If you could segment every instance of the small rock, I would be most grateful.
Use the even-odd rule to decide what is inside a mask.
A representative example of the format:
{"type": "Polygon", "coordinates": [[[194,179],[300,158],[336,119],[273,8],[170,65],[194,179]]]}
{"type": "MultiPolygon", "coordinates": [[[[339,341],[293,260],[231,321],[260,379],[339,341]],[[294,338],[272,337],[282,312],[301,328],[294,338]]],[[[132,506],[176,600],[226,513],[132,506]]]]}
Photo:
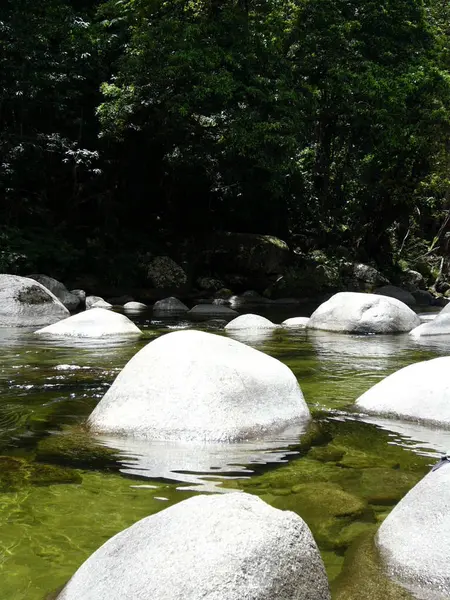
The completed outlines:
{"type": "Polygon", "coordinates": [[[282,322],[282,326],[292,328],[306,328],[309,322],[309,317],[294,317],[292,318],[286,319],[286,320],[282,322]]]}
{"type": "Polygon", "coordinates": [[[225,326],[225,330],[229,330],[230,331],[234,330],[257,329],[274,329],[280,326],[273,323],[269,320],[259,315],[251,314],[245,314],[237,317],[231,321],[225,326]]]}

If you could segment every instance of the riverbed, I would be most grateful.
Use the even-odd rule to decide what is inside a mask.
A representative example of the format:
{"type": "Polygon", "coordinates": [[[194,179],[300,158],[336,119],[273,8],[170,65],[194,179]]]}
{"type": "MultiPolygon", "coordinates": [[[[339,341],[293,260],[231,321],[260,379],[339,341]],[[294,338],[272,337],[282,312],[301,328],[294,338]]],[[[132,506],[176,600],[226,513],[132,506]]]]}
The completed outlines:
{"type": "MultiPolygon", "coordinates": [[[[449,354],[450,336],[414,340],[407,335],[359,336],[313,331],[279,329],[259,335],[236,338],[280,360],[294,371],[314,418],[307,430],[287,432],[268,441],[234,445],[206,445],[148,444],[89,435],[83,423],[125,364],[136,352],[155,337],[180,328],[192,327],[225,335],[219,324],[151,320],[151,313],[136,318],[146,337],[138,341],[45,340],[26,329],[0,329],[0,587],[2,600],[44,600],[61,587],[88,556],[114,534],[142,518],[195,494],[241,490],[258,495],[273,506],[297,512],[306,520],[318,542],[336,600],[409,598],[404,591],[383,579],[373,546],[373,534],[392,508],[450,445],[450,433],[394,420],[372,418],[355,412],[351,406],[358,396],[387,375],[411,363],[449,354]]],[[[265,314],[279,323],[279,315],[265,314]]],[[[298,309],[283,317],[302,314],[298,309]]]]}

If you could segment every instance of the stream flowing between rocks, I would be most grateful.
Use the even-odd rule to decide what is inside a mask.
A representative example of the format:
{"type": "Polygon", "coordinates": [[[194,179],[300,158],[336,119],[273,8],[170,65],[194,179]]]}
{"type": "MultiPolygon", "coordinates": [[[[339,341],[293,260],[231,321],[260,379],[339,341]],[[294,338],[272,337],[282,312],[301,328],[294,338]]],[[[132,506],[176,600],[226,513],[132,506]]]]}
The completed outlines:
{"type": "MultiPolygon", "coordinates": [[[[195,494],[241,490],[258,495],[274,507],[295,511],[308,523],[323,555],[334,600],[397,600],[412,597],[383,577],[373,544],[374,531],[392,508],[424,475],[450,445],[450,432],[437,431],[417,424],[360,415],[350,408],[355,399],[379,380],[410,363],[450,354],[450,336],[413,340],[408,335],[360,336],[283,329],[236,338],[286,363],[296,375],[314,418],[306,431],[293,430],[263,442],[203,445],[152,443],[90,435],[82,425],[128,359],[152,339],[173,329],[188,326],[224,334],[220,328],[210,324],[155,321],[145,314],[136,320],[146,337],[137,341],[46,340],[25,329],[0,329],[0,596],[2,600],[45,600],[70,578],[83,561],[110,537],[140,519],[195,494]]],[[[264,315],[279,323],[279,315],[264,315]]]]}

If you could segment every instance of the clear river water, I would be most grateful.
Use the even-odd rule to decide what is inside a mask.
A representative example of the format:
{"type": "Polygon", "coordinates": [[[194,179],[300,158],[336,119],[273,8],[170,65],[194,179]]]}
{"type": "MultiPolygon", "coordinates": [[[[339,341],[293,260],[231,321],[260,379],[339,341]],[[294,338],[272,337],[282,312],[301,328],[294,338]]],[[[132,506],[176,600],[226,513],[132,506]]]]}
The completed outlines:
{"type": "MultiPolygon", "coordinates": [[[[84,428],[85,420],[127,361],[150,340],[175,328],[188,326],[224,334],[218,324],[152,321],[150,314],[135,319],[146,335],[139,341],[42,340],[27,329],[0,329],[0,600],[48,600],[63,586],[83,561],[110,537],[140,519],[195,494],[241,490],[258,495],[274,507],[296,511],[309,524],[323,556],[332,589],[333,600],[397,600],[411,598],[407,592],[385,578],[372,541],[379,523],[450,445],[450,432],[433,430],[417,424],[364,416],[351,409],[356,398],[380,379],[410,363],[449,354],[450,335],[416,341],[406,335],[360,336],[280,329],[261,335],[236,338],[286,363],[296,375],[314,418],[307,431],[292,431],[268,441],[233,445],[152,444],[90,435],[84,428]]],[[[265,314],[277,322],[288,316],[309,315],[309,311],[293,308],[287,315],[265,314]]]]}

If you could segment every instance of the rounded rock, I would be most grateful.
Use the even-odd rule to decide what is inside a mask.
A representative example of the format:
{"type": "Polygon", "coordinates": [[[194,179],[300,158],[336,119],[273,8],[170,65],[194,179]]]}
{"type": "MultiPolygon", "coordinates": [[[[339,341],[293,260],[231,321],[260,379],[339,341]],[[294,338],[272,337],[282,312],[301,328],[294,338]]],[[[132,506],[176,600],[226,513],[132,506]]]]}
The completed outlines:
{"type": "Polygon", "coordinates": [[[53,293],[40,283],[30,278],[6,274],[0,274],[0,327],[37,327],[52,324],[71,315],[68,310],[53,293]]]}
{"type": "Polygon", "coordinates": [[[237,317],[231,321],[225,326],[225,330],[229,330],[231,331],[235,330],[258,329],[274,329],[280,327],[266,318],[262,316],[253,314],[245,314],[237,317]]]}
{"type": "Polygon", "coordinates": [[[146,304],[140,302],[132,301],[131,301],[126,303],[123,307],[125,311],[135,312],[136,311],[142,311],[147,309],[148,308],[146,304]]]}
{"type": "Polygon", "coordinates": [[[414,597],[438,600],[447,600],[450,596],[450,570],[448,566],[448,559],[450,552],[450,463],[429,473],[402,499],[383,522],[376,537],[376,542],[389,574],[413,593],[414,597]]]}
{"type": "Polygon", "coordinates": [[[170,297],[163,299],[156,302],[153,307],[153,313],[184,313],[189,310],[187,306],[182,302],[178,299],[174,297],[170,297]]]}
{"type": "Polygon", "coordinates": [[[166,334],[151,342],[129,361],[88,419],[88,424],[94,431],[159,440],[206,441],[232,441],[261,438],[292,425],[306,423],[311,416],[295,376],[289,368],[278,360],[234,340],[209,333],[191,330],[184,330],[166,334]]]}
{"type": "Polygon", "coordinates": [[[376,384],[358,398],[355,405],[357,409],[371,413],[386,414],[402,418],[427,422],[441,425],[450,426],[450,382],[448,376],[450,368],[450,357],[440,357],[431,360],[414,363],[395,372],[376,384]]]}
{"type": "Polygon", "coordinates": [[[282,326],[292,328],[304,328],[308,326],[309,321],[309,317],[295,317],[287,319],[286,320],[282,322],[282,326]]]}
{"type": "Polygon", "coordinates": [[[261,600],[330,600],[330,593],[323,563],[316,544],[308,527],[302,519],[294,513],[273,508],[255,496],[243,493],[231,493],[223,495],[199,496],[186,500],[138,522],[109,540],[82,565],[59,595],[57,600],[122,600],[126,598],[145,600],[261,600]]]}
{"type": "Polygon", "coordinates": [[[406,304],[394,298],[381,295],[352,292],[341,292],[334,295],[327,301],[319,306],[311,316],[308,324],[309,328],[348,333],[385,333],[408,332],[420,324],[420,318],[406,304]]]}
{"type": "Polygon", "coordinates": [[[37,331],[34,333],[39,334],[66,337],[101,338],[112,336],[139,336],[142,332],[124,315],[100,308],[93,308],[88,311],[82,312],[37,331]]]}

